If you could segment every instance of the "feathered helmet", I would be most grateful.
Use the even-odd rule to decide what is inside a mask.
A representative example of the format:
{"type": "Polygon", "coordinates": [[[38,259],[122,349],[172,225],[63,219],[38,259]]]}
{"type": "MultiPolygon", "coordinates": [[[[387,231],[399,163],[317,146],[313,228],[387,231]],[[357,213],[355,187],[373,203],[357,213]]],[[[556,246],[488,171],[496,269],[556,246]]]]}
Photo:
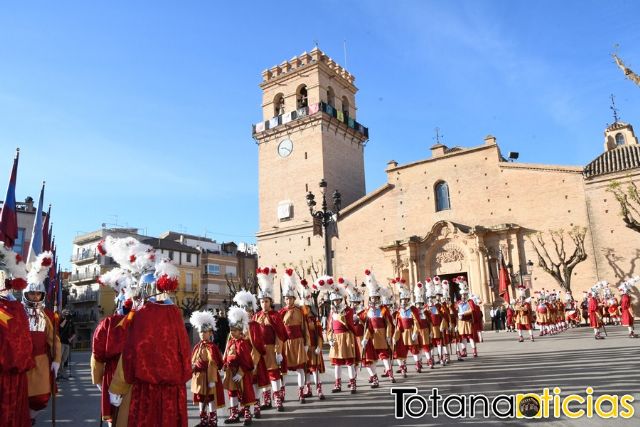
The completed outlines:
{"type": "Polygon", "coordinates": [[[313,304],[313,294],[312,290],[309,286],[307,280],[303,278],[303,279],[300,280],[299,285],[299,292],[304,306],[312,306],[313,304]]]}
{"type": "Polygon", "coordinates": [[[566,302],[571,302],[573,299],[572,295],[570,291],[566,291],[565,294],[564,298],[566,302]]]}
{"type": "Polygon", "coordinates": [[[626,294],[630,293],[632,289],[640,280],[640,276],[634,276],[634,277],[624,281],[618,288],[621,294],[626,294]]]}
{"type": "Polygon", "coordinates": [[[268,298],[273,300],[273,292],[274,278],[276,273],[276,269],[272,267],[257,268],[258,292],[258,299],[263,299],[268,298]]]}
{"type": "Polygon", "coordinates": [[[216,325],[216,321],[213,315],[210,311],[196,311],[191,314],[190,318],[190,322],[193,327],[197,329],[201,333],[207,331],[214,331],[217,329],[216,325]]]}
{"type": "Polygon", "coordinates": [[[353,283],[349,280],[343,277],[338,277],[338,284],[343,287],[347,295],[350,302],[361,302],[362,300],[361,295],[353,283]]]}
{"type": "Polygon", "coordinates": [[[380,285],[377,281],[374,275],[368,268],[365,272],[365,283],[367,290],[369,298],[374,297],[381,297],[380,289],[380,285]]]}
{"type": "Polygon", "coordinates": [[[334,279],[330,276],[324,276],[320,278],[325,282],[325,288],[328,293],[330,302],[337,301],[343,301],[347,294],[345,288],[334,281],[334,279]]]}
{"type": "Polygon", "coordinates": [[[526,296],[526,289],[524,286],[520,286],[517,288],[518,296],[519,298],[524,299],[526,296]]]}
{"type": "Polygon", "coordinates": [[[229,324],[230,329],[235,329],[239,330],[244,331],[248,329],[249,319],[247,312],[243,309],[239,307],[233,306],[228,309],[227,317],[229,324]]]}
{"type": "MultiPolygon", "coordinates": [[[[425,280],[425,295],[427,299],[435,298],[437,296],[434,282],[431,278],[427,277],[425,280]]],[[[440,291],[441,293],[441,288],[440,291]]]]}
{"type": "Polygon", "coordinates": [[[394,295],[392,289],[388,286],[381,286],[380,288],[381,302],[382,305],[391,306],[393,306],[394,302],[394,295]]]}
{"type": "Polygon", "coordinates": [[[464,276],[459,276],[454,279],[457,284],[458,284],[460,292],[460,294],[469,294],[469,290],[467,281],[465,280],[464,276]]]}
{"type": "Polygon", "coordinates": [[[245,290],[240,290],[235,294],[233,298],[233,302],[238,306],[242,308],[247,311],[248,310],[253,311],[253,312],[257,311],[257,301],[255,295],[245,290]]]}
{"type": "Polygon", "coordinates": [[[290,268],[285,270],[285,273],[283,278],[282,289],[282,297],[289,297],[298,298],[298,288],[299,284],[298,283],[297,276],[293,269],[290,268]]]}
{"type": "MultiPolygon", "coordinates": [[[[442,297],[447,300],[450,299],[450,284],[448,280],[444,279],[441,284],[442,286],[442,297]]],[[[460,292],[462,295],[462,288],[460,292]]]]}
{"type": "Polygon", "coordinates": [[[27,268],[20,255],[5,247],[4,243],[0,241],[0,277],[2,280],[0,283],[0,291],[12,290],[16,290],[20,291],[27,287],[27,268]]]}
{"type": "Polygon", "coordinates": [[[158,293],[175,291],[178,286],[179,271],[169,258],[157,259],[155,248],[143,243],[132,237],[116,238],[112,236],[108,236],[97,244],[97,250],[101,255],[111,257],[119,266],[100,276],[98,283],[111,287],[119,293],[124,289],[127,296],[146,299],[152,297],[158,293]]]}
{"type": "Polygon", "coordinates": [[[27,285],[23,290],[23,294],[22,299],[25,304],[33,306],[37,304],[43,306],[46,293],[44,282],[53,263],[52,252],[46,251],[37,256],[35,260],[28,266],[27,281],[27,285]],[[39,301],[35,302],[28,300],[27,295],[30,292],[36,292],[41,294],[41,297],[39,301]]]}
{"type": "Polygon", "coordinates": [[[410,300],[411,298],[411,293],[408,287],[404,278],[399,278],[399,277],[392,280],[391,283],[398,288],[399,298],[401,300],[410,300]]]}
{"type": "Polygon", "coordinates": [[[414,303],[419,304],[424,304],[425,300],[424,296],[425,294],[425,288],[422,282],[418,281],[414,287],[414,303]]]}

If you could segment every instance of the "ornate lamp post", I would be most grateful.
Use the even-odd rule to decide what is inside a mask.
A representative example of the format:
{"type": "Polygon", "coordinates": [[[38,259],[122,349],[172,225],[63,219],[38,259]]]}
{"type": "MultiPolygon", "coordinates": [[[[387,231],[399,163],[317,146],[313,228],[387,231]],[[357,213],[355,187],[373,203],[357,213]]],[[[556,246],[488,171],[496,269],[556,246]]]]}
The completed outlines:
{"type": "Polygon", "coordinates": [[[325,245],[326,275],[333,275],[332,268],[332,260],[331,237],[328,231],[328,226],[337,221],[341,205],[341,193],[336,189],[332,195],[334,208],[333,211],[328,209],[326,197],[327,183],[324,178],[320,181],[319,185],[322,196],[322,204],[320,210],[315,210],[316,203],[314,194],[310,191],[306,195],[307,204],[311,215],[314,219],[314,224],[316,219],[320,221],[322,225],[324,235],[325,245]]]}

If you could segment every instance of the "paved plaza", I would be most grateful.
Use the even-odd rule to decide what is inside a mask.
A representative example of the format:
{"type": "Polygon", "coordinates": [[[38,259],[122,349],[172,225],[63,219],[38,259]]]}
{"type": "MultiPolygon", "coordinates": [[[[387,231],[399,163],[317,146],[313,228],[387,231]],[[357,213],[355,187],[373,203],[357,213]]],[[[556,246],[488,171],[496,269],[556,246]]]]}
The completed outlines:
{"type": "MultiPolygon", "coordinates": [[[[637,426],[640,413],[640,349],[640,339],[632,340],[626,337],[626,327],[608,327],[608,339],[600,341],[593,340],[591,328],[577,328],[555,336],[536,338],[536,342],[518,343],[515,333],[485,331],[485,342],[479,346],[479,358],[470,358],[418,374],[410,362],[408,379],[398,378],[396,386],[418,387],[423,395],[430,395],[432,387],[438,387],[440,395],[485,393],[490,397],[502,394],[534,392],[541,393],[544,387],[561,387],[562,395],[574,393],[584,394],[587,386],[594,387],[594,396],[605,394],[632,394],[636,400],[633,404],[637,414],[631,419],[602,420],[598,418],[573,420],[564,418],[553,420],[536,420],[535,425],[574,426],[637,426]]],[[[366,370],[360,374],[358,392],[354,397],[345,391],[332,395],[333,369],[322,377],[327,400],[320,402],[315,396],[302,405],[292,400],[297,394],[295,375],[287,376],[287,399],[284,412],[264,411],[262,419],[253,421],[256,426],[273,426],[287,423],[312,426],[364,426],[371,427],[397,425],[436,425],[460,423],[467,425],[498,425],[505,422],[496,418],[453,420],[441,416],[434,420],[429,413],[419,420],[410,419],[396,420],[393,415],[393,400],[389,390],[389,383],[383,378],[379,389],[371,390],[367,383],[366,370]]],[[[61,425],[99,425],[99,391],[90,382],[89,353],[72,353],[71,371],[73,378],[60,384],[61,391],[57,399],[57,423],[61,425]]],[[[199,423],[198,414],[194,406],[190,406],[190,427],[199,423]]],[[[38,418],[38,425],[50,425],[50,411],[38,418]]],[[[508,425],[526,425],[525,420],[508,421],[508,425]]],[[[220,426],[227,412],[220,410],[220,426]]]]}

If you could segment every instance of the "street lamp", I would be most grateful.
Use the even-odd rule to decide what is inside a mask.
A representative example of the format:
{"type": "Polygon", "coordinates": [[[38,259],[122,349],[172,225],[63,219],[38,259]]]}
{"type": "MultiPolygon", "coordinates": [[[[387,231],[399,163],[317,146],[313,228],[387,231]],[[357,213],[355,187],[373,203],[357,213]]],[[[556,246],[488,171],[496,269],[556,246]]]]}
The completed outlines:
{"type": "Polygon", "coordinates": [[[530,260],[528,260],[526,264],[527,274],[531,275],[532,273],[533,267],[534,265],[532,261],[530,260]]]}
{"type": "Polygon", "coordinates": [[[313,218],[319,220],[322,225],[324,235],[325,243],[326,274],[330,276],[333,275],[332,269],[331,244],[331,237],[328,232],[328,227],[331,223],[335,223],[337,220],[341,206],[341,195],[339,191],[335,190],[332,195],[333,203],[333,211],[328,209],[326,197],[327,183],[324,178],[320,181],[319,185],[322,196],[322,204],[320,210],[315,210],[316,203],[314,194],[310,191],[307,193],[306,198],[310,213],[313,218]]]}

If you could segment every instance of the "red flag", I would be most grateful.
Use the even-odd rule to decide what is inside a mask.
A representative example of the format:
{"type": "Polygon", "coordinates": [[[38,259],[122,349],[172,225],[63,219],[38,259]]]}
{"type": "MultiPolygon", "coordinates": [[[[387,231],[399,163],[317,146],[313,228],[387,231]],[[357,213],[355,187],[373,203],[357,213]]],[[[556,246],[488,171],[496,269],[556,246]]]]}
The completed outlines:
{"type": "Polygon", "coordinates": [[[509,288],[511,284],[509,274],[506,266],[504,261],[504,257],[500,254],[499,280],[499,295],[510,305],[510,299],[509,288]]]}
{"type": "Polygon", "coordinates": [[[51,205],[49,205],[47,214],[44,220],[42,228],[43,234],[43,251],[51,251],[51,237],[52,237],[50,233],[51,229],[49,224],[50,224],[51,205]]]}
{"type": "Polygon", "coordinates": [[[18,235],[18,230],[16,204],[15,192],[16,186],[17,171],[19,158],[19,151],[17,149],[6,195],[0,215],[0,241],[4,242],[7,247],[13,247],[15,241],[18,235]]]}

